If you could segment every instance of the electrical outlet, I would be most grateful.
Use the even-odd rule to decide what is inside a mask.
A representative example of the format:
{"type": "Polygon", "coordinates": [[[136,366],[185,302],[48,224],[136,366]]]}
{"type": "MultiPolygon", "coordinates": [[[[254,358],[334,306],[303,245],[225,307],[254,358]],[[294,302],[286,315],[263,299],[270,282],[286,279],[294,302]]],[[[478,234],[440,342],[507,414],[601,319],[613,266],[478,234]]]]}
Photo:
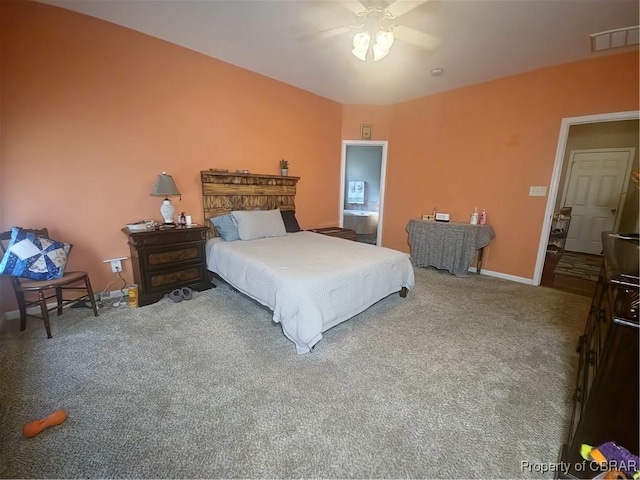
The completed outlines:
{"type": "Polygon", "coordinates": [[[111,271],[115,273],[120,272],[122,272],[122,265],[121,261],[127,259],[127,257],[119,257],[117,258],[103,260],[103,263],[110,263],[111,265],[111,271]]]}

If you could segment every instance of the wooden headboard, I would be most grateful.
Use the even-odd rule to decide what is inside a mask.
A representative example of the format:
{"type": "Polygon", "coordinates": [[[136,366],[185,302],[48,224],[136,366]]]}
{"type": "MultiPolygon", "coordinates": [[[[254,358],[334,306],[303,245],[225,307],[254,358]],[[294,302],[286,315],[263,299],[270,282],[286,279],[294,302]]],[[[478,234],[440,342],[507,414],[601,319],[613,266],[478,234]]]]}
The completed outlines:
{"type": "MultiPolygon", "coordinates": [[[[235,210],[252,210],[256,209],[267,210],[278,208],[282,210],[295,210],[295,203],[296,187],[299,177],[259,174],[223,173],[208,170],[201,173],[204,219],[204,224],[210,226],[210,218],[229,213],[235,210]]],[[[215,235],[215,229],[210,229],[210,236],[215,235]]]]}

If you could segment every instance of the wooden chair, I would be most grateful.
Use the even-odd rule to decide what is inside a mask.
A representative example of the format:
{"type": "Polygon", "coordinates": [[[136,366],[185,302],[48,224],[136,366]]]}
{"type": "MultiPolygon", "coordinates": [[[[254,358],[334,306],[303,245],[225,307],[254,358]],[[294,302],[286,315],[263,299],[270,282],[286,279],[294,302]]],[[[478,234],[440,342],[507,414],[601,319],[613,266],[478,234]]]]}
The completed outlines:
{"type": "MultiPolygon", "coordinates": [[[[52,338],[49,316],[49,311],[56,309],[58,316],[62,314],[64,306],[81,301],[89,300],[95,316],[99,315],[93,291],[88,274],[81,271],[65,272],[64,276],[58,279],[51,280],[37,281],[11,276],[11,281],[18,303],[20,314],[20,331],[25,331],[27,316],[43,319],[48,338],[52,338]],[[84,291],[82,295],[65,298],[64,291],[84,291]],[[39,306],[42,316],[28,313],[28,307],[39,306]],[[54,306],[48,307],[47,300],[55,297],[56,302],[54,306]]],[[[0,250],[4,257],[11,235],[11,231],[0,233],[0,250]]],[[[44,229],[24,229],[34,235],[49,238],[48,231],[45,227],[44,229]]]]}

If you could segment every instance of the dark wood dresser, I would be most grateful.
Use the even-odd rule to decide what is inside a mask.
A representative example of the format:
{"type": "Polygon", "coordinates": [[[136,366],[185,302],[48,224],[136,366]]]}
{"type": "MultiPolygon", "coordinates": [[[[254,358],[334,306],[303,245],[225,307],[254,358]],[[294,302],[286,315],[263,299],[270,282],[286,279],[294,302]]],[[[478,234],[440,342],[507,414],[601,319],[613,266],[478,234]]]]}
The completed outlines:
{"type": "Polygon", "coordinates": [[[586,323],[585,330],[578,342],[579,360],[577,380],[573,398],[573,408],[567,441],[561,448],[560,461],[569,469],[558,474],[559,478],[593,478],[604,472],[594,463],[584,461],[580,454],[580,445],[587,444],[595,447],[611,441],[637,455],[639,451],[639,314],[639,273],[638,240],[632,236],[625,239],[610,233],[602,233],[603,264],[586,323]]]}
{"type": "Polygon", "coordinates": [[[166,229],[130,232],[126,227],[121,230],[128,235],[135,283],[139,286],[139,299],[138,304],[142,306],[154,303],[173,290],[182,287],[188,287],[198,291],[205,290],[214,287],[207,277],[205,253],[205,243],[209,227],[199,226],[188,226],[166,229]]]}

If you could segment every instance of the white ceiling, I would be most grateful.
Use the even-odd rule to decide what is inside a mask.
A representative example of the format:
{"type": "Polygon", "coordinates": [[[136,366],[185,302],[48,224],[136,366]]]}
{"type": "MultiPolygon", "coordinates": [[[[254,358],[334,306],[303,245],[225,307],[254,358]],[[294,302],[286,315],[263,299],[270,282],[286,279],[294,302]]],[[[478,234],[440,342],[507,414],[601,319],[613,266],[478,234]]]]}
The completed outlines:
{"type": "Polygon", "coordinates": [[[638,47],[626,47],[595,54],[590,50],[590,34],[638,24],[639,0],[464,0],[392,1],[279,0],[41,0],[46,3],[106,20],[185,47],[278,80],[344,104],[386,105],[552,65],[569,62],[638,47]],[[388,56],[379,62],[361,62],[351,54],[353,32],[335,28],[353,25],[356,17],[354,12],[364,10],[363,4],[400,10],[415,7],[392,23],[399,24],[398,37],[388,56]],[[415,45],[400,35],[402,27],[409,27],[422,40],[428,40],[429,48],[415,45]],[[445,69],[441,76],[433,77],[430,72],[437,67],[445,69]]]}

